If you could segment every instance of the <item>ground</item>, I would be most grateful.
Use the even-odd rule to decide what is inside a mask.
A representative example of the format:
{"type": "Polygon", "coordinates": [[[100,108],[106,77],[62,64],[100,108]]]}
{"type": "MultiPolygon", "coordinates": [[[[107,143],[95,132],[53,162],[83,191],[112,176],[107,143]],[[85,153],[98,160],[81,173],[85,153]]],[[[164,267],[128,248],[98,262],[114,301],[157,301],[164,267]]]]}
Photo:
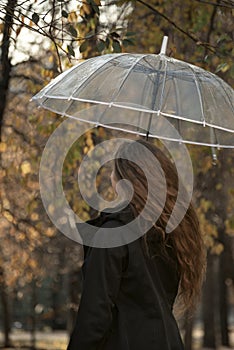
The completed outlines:
{"type": "MultiPolygon", "coordinates": [[[[36,335],[36,349],[41,350],[65,350],[68,342],[68,337],[67,332],[63,331],[56,331],[52,332],[37,332],[36,335]]],[[[31,341],[30,333],[22,331],[14,331],[11,335],[12,345],[13,343],[15,347],[14,350],[19,350],[17,349],[23,350],[27,348],[21,347],[26,345],[28,350],[30,345],[31,345],[31,341]]],[[[0,344],[2,344],[3,340],[3,335],[4,334],[0,333],[0,344]]],[[[9,348],[6,350],[10,350],[9,348]]]]}
{"type": "MultiPolygon", "coordinates": [[[[36,332],[36,350],[66,350],[68,342],[68,336],[67,332],[63,331],[50,331],[46,332],[36,332]]],[[[23,331],[13,331],[11,335],[12,344],[14,344],[14,348],[10,349],[9,347],[7,350],[30,350],[31,340],[30,333],[23,331]]],[[[213,350],[209,349],[201,348],[201,342],[203,333],[201,329],[196,328],[193,335],[194,337],[194,350],[213,350]]],[[[234,349],[234,327],[231,333],[231,348],[220,347],[216,350],[227,350],[234,349]]],[[[1,346],[3,343],[3,335],[4,334],[0,333],[0,348],[4,350],[1,346]]]]}

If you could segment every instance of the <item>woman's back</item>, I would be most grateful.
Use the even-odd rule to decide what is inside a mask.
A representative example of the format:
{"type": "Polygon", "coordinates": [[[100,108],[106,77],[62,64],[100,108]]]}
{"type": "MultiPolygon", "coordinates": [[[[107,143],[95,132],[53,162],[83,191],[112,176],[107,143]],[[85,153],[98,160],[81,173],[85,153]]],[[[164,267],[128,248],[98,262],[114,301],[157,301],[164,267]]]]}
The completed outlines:
{"type": "MultiPolygon", "coordinates": [[[[138,350],[142,349],[151,350],[182,350],[183,346],[175,319],[172,313],[172,307],[178,290],[179,280],[176,265],[162,257],[158,256],[151,259],[144,254],[141,237],[134,241],[123,246],[112,248],[86,248],[82,268],[84,280],[82,296],[76,326],[71,339],[69,350],[77,349],[123,350],[138,350]],[[96,306],[93,310],[92,304],[96,306]],[[91,332],[87,334],[87,329],[91,332]],[[94,345],[98,343],[98,348],[94,345]]],[[[103,214],[98,218],[88,222],[98,227],[113,228],[127,223],[132,217],[129,207],[117,213],[103,214]]]]}

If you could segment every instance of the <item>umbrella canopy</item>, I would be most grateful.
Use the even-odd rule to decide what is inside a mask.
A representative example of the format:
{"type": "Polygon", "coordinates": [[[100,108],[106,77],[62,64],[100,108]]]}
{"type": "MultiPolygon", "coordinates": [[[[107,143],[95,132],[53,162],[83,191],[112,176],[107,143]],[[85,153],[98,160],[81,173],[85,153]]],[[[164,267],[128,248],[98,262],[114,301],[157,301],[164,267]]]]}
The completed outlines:
{"type": "Polygon", "coordinates": [[[32,98],[39,105],[50,110],[63,115],[103,126],[124,130],[149,137],[158,137],[181,142],[219,147],[234,147],[234,93],[232,88],[217,76],[196,66],[167,56],[163,54],[136,54],[123,53],[119,54],[109,54],[88,59],[61,74],[32,98]],[[165,118],[177,129],[180,136],[170,135],[167,128],[163,127],[165,118]],[[97,105],[93,113],[93,107],[90,113],[83,110],[97,105]]]}

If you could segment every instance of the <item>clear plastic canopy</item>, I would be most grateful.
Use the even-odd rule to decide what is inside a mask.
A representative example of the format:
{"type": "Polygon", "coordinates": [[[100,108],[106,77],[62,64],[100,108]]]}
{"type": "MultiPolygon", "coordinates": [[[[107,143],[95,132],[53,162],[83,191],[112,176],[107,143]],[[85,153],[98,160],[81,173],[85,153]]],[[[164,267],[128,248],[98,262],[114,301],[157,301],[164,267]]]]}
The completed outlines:
{"type": "Polygon", "coordinates": [[[56,113],[95,124],[143,135],[188,143],[206,145],[218,147],[234,147],[234,92],[232,88],[216,75],[188,63],[168,57],[163,54],[125,54],[110,54],[91,58],[73,67],[60,75],[33,97],[37,104],[56,113]],[[178,136],[172,135],[164,122],[166,119],[178,132],[178,136]]]}

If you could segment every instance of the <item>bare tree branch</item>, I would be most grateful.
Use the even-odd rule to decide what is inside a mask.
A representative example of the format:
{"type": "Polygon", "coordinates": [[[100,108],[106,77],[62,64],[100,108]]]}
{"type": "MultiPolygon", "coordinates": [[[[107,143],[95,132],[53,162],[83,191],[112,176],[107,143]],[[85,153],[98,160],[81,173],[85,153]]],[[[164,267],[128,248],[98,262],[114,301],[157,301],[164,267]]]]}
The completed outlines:
{"type": "Polygon", "coordinates": [[[146,3],[145,1],[141,0],[136,0],[136,2],[140,3],[151,10],[156,14],[162,17],[163,18],[172,25],[179,31],[188,37],[198,45],[201,46],[205,47],[208,50],[214,53],[215,53],[215,51],[209,43],[205,43],[200,40],[184,30],[180,27],[177,24],[164,14],[159,11],[152,6],[146,3]]]}
{"type": "Polygon", "coordinates": [[[217,7],[223,7],[227,8],[232,9],[234,8],[234,2],[232,1],[228,1],[216,2],[218,3],[202,0],[194,0],[200,3],[207,4],[217,7]]]}

